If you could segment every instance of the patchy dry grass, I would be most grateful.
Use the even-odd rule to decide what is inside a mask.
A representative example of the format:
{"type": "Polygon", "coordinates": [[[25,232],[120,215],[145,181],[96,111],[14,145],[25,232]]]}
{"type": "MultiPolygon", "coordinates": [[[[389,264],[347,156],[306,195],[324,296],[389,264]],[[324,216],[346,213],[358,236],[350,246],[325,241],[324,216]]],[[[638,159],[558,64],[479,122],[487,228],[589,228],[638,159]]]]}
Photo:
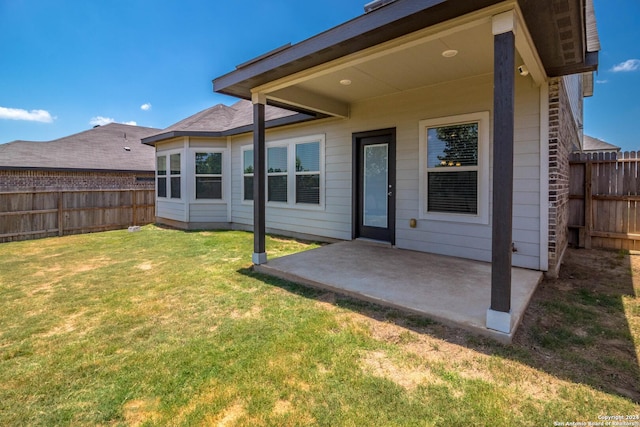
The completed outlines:
{"type": "MultiPolygon", "coordinates": [[[[536,426],[572,421],[597,422],[600,415],[640,415],[640,376],[637,357],[640,346],[640,255],[601,251],[569,251],[559,280],[546,280],[538,290],[513,345],[506,346],[421,318],[256,274],[250,270],[251,234],[239,232],[184,232],[148,226],[136,233],[122,231],[0,244],[0,425],[190,425],[251,426],[423,425],[536,426]]],[[[309,249],[316,245],[280,238],[268,239],[268,252],[273,256],[309,249]]]]}

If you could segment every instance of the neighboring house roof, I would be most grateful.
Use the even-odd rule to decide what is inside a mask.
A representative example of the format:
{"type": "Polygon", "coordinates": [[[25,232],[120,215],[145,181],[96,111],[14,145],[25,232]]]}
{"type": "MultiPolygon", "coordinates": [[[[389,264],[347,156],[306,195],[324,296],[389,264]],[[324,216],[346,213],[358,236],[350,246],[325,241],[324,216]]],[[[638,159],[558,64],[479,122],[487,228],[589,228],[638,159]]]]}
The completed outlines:
{"type": "Polygon", "coordinates": [[[619,152],[622,148],[596,138],[586,135],[584,135],[582,152],[610,152],[614,151],[619,152]]]}
{"type": "Polygon", "coordinates": [[[35,169],[58,170],[108,171],[155,171],[155,149],[141,144],[141,138],[157,132],[159,129],[113,123],[105,125],[55,140],[42,142],[30,141],[15,141],[0,145],[0,169],[35,169]]]}
{"type": "MultiPolygon", "coordinates": [[[[142,139],[143,144],[152,145],[160,141],[182,136],[221,137],[248,132],[252,130],[253,118],[253,104],[245,100],[241,100],[230,106],[219,104],[197,113],[172,125],[158,133],[142,139]]],[[[272,127],[309,120],[314,117],[272,106],[267,106],[265,110],[266,127],[272,127]]]]}
{"type": "MultiPolygon", "coordinates": [[[[504,2],[500,0],[479,0],[471,1],[449,0],[395,0],[347,22],[294,45],[286,45],[237,66],[236,70],[214,79],[214,91],[250,100],[252,89],[274,81],[350,55],[452,19],[504,2]]],[[[560,7],[550,0],[517,0],[517,4],[521,10],[547,75],[551,77],[597,70],[599,42],[593,9],[593,0],[565,0],[560,7]]],[[[295,98],[300,92],[293,94],[289,92],[283,98],[295,98]]]]}

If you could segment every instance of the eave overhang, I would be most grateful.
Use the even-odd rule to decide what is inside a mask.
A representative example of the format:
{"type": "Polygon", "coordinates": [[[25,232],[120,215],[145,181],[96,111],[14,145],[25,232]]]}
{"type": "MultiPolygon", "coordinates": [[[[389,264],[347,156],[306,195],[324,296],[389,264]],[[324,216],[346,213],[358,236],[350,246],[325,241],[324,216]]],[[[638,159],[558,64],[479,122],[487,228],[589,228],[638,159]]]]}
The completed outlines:
{"type": "MultiPolygon", "coordinates": [[[[221,138],[250,132],[254,129],[252,124],[248,124],[243,126],[221,131],[196,131],[182,130],[165,132],[142,139],[141,143],[151,146],[155,146],[157,142],[165,141],[171,139],[179,137],[221,138]]],[[[300,123],[321,118],[321,116],[308,114],[298,113],[293,115],[270,120],[266,122],[266,128],[273,128],[300,123]]]]}
{"type": "MultiPolygon", "coordinates": [[[[505,4],[517,5],[530,32],[534,55],[541,60],[545,77],[596,71],[598,63],[598,52],[587,41],[597,35],[591,0],[514,0],[510,1],[488,0],[468,1],[446,0],[398,0],[292,46],[286,45],[239,66],[233,71],[213,80],[214,91],[249,100],[253,90],[300,73],[413,33],[493,6],[498,8],[505,4]]],[[[332,104],[330,99],[322,98],[322,93],[314,92],[305,93],[298,88],[287,88],[287,91],[273,91],[267,94],[269,104],[279,103],[290,109],[309,109],[344,118],[348,105],[332,104]],[[313,95],[318,95],[319,106],[308,104],[313,95]]]]}

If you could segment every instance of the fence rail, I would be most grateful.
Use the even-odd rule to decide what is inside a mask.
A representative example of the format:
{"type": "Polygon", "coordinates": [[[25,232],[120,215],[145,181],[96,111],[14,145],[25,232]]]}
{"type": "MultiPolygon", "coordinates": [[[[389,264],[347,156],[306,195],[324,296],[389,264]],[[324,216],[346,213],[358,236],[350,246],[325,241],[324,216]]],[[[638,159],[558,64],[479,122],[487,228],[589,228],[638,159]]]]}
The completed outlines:
{"type": "Polygon", "coordinates": [[[570,243],[582,247],[595,247],[619,249],[640,249],[640,152],[631,152],[617,153],[605,153],[573,154],[570,159],[570,182],[569,215],[570,243]]]}
{"type": "Polygon", "coordinates": [[[0,192],[0,242],[23,240],[53,236],[59,236],[125,228],[129,226],[149,224],[155,220],[155,193],[153,189],[103,189],[98,190],[32,191],[0,192]]]}

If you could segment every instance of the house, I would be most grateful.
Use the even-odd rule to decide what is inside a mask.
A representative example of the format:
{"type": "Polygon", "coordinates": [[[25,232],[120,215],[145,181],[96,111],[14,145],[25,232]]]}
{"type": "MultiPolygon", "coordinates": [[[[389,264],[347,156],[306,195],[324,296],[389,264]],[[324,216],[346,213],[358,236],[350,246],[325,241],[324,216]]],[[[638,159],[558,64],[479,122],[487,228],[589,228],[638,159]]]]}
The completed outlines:
{"type": "MultiPolygon", "coordinates": [[[[557,274],[567,242],[568,155],[581,138],[583,96],[588,95],[598,63],[599,45],[592,0],[481,0],[477,1],[433,0],[385,0],[369,3],[363,15],[294,45],[286,45],[243,64],[213,81],[215,91],[247,100],[232,107],[214,106],[212,127],[176,129],[142,140],[157,147],[157,219],[185,228],[207,225],[254,230],[254,265],[266,264],[265,231],[296,236],[344,240],[363,238],[385,241],[398,248],[491,262],[491,305],[487,312],[487,328],[510,331],[511,266],[557,274]],[[249,127],[248,100],[252,102],[253,118],[249,127]]],[[[255,27],[256,37],[269,27],[255,27]]]]}
{"type": "Polygon", "coordinates": [[[29,141],[15,141],[0,145],[0,191],[49,190],[111,189],[154,188],[155,154],[153,149],[140,143],[142,138],[158,132],[159,129],[112,123],[52,141],[41,142],[29,141]]]}
{"type": "Polygon", "coordinates": [[[584,135],[583,144],[581,149],[575,149],[574,152],[591,153],[599,153],[614,152],[618,153],[621,151],[621,147],[614,145],[600,139],[596,138],[586,135],[584,135]]]}

